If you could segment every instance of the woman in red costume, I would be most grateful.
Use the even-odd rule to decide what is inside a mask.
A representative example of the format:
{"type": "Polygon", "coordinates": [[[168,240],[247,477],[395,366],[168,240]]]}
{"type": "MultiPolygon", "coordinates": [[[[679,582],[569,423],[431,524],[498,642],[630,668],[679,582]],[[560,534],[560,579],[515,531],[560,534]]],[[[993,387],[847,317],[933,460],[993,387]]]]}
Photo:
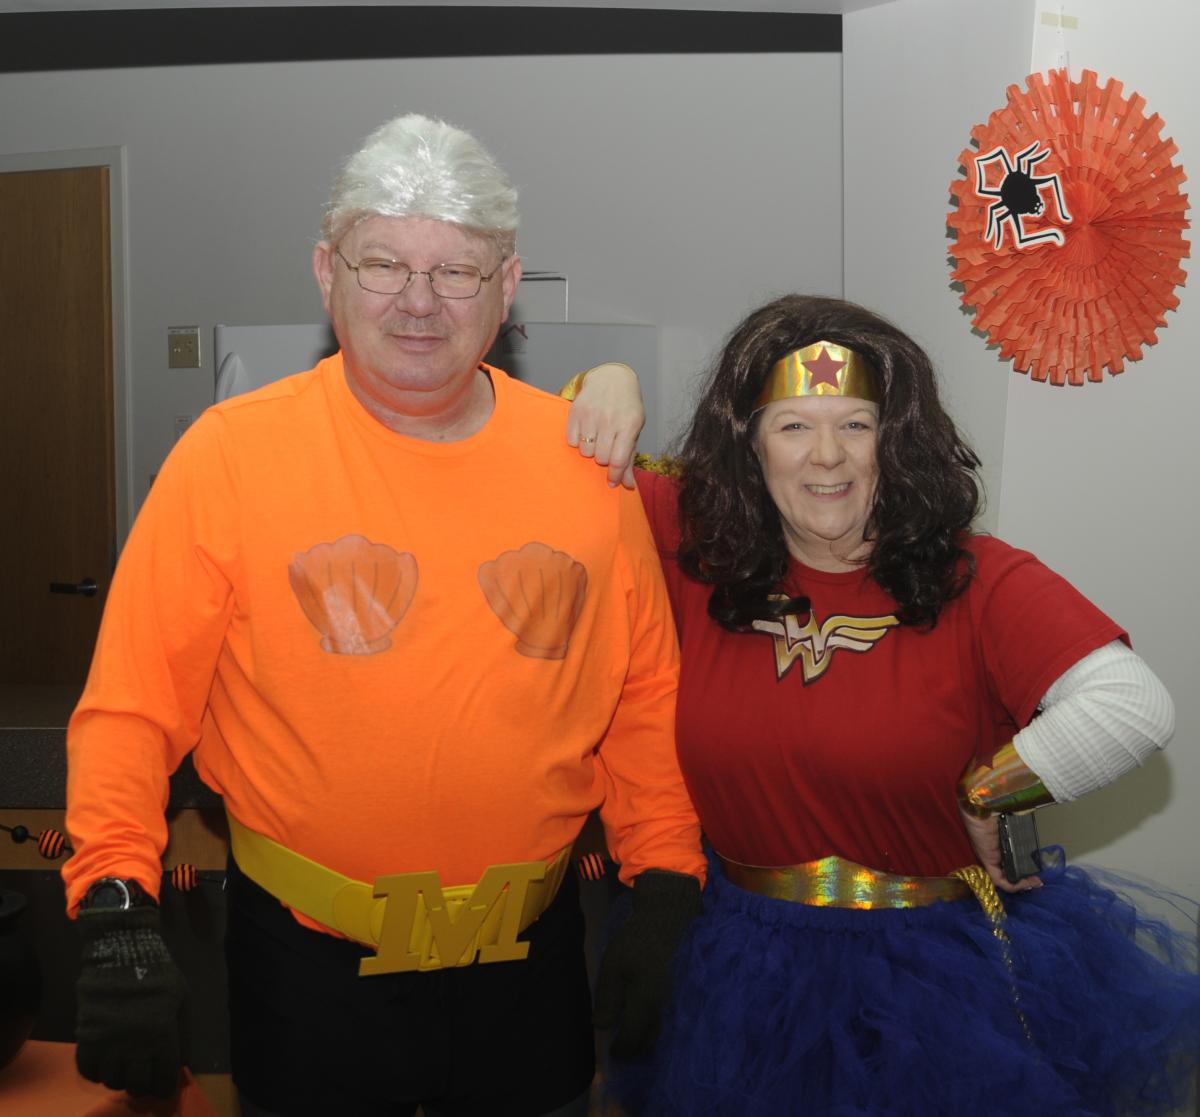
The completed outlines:
{"type": "Polygon", "coordinates": [[[930,359],[908,336],[874,314],[841,300],[788,296],[753,312],[732,334],[705,387],[680,453],[677,478],[641,472],[637,479],[662,556],[683,651],[677,733],[680,762],[712,851],[705,906],[678,954],[673,1006],[649,1062],[615,1060],[609,1072],[630,1110],[658,1115],[944,1115],[1169,1113],[1186,1096],[1200,1041],[1200,986],[1187,937],[1142,916],[1125,897],[1061,862],[1032,875],[1002,864],[997,821],[1020,827],[1022,813],[1052,801],[1070,801],[1117,778],[1168,742],[1174,709],[1160,682],[1129,646],[1125,631],[1033,556],[971,529],[981,505],[976,459],[940,403],[930,359]]]}

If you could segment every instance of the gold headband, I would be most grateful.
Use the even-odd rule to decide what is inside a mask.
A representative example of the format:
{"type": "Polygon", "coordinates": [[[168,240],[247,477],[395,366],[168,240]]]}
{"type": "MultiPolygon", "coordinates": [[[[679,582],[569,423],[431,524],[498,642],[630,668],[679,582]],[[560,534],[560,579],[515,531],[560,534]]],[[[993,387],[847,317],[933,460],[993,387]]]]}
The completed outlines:
{"type": "Polygon", "coordinates": [[[866,359],[850,349],[830,342],[819,341],[782,357],[772,368],[753,409],[757,411],[773,401],[796,397],[819,396],[837,396],[859,398],[877,403],[881,402],[877,378],[873,368],[866,359]]]}

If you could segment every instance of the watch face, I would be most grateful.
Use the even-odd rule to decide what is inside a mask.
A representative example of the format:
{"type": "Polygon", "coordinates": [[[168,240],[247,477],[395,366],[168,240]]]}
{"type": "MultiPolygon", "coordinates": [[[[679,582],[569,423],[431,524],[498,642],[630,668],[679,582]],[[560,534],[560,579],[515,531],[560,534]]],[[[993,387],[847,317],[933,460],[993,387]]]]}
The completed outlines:
{"type": "Polygon", "coordinates": [[[102,878],[90,887],[85,895],[84,906],[88,909],[128,909],[131,905],[130,887],[124,881],[117,878],[102,878]]]}

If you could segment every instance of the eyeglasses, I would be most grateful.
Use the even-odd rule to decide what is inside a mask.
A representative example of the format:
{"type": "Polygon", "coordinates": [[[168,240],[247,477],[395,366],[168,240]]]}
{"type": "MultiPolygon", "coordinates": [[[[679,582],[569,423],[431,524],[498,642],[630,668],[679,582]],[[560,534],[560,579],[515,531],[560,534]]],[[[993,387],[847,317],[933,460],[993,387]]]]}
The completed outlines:
{"type": "Polygon", "coordinates": [[[482,283],[490,281],[502,268],[504,260],[487,276],[473,265],[448,263],[439,265],[427,271],[415,270],[395,260],[380,258],[364,258],[356,265],[349,262],[340,250],[336,249],[337,254],[349,269],[355,273],[359,287],[371,293],[397,295],[406,290],[414,277],[424,275],[428,277],[433,293],[441,298],[454,299],[472,298],[479,293],[482,283]]]}

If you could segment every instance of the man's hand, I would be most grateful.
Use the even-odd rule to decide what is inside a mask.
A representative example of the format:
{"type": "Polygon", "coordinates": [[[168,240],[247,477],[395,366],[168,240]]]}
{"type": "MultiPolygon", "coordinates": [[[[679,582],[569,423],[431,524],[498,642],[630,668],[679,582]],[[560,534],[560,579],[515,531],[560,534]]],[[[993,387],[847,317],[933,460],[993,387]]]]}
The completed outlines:
{"type": "Polygon", "coordinates": [[[630,489],[634,488],[633,460],[637,440],[645,421],[645,413],[637,375],[629,365],[609,362],[589,369],[568,413],[567,438],[569,445],[578,447],[584,456],[593,457],[598,464],[607,466],[609,485],[623,484],[630,489]]]}
{"type": "Polygon", "coordinates": [[[178,1089],[183,1061],[180,1016],[186,993],[186,981],[170,956],[161,935],[159,909],[153,906],[139,906],[124,910],[81,910],[76,923],[83,941],[82,968],[77,991],[76,1062],[81,1076],[116,1090],[126,1090],[129,1094],[168,1097],[178,1089]]]}
{"type": "Polygon", "coordinates": [[[979,862],[986,871],[998,890],[1008,893],[1018,893],[1041,887],[1044,883],[1036,876],[1025,877],[1015,884],[1003,876],[997,815],[977,817],[960,807],[960,815],[979,862]]]}
{"type": "Polygon", "coordinates": [[[602,959],[596,992],[594,1019],[597,1028],[618,1028],[610,1049],[613,1057],[628,1057],[649,1051],[657,1035],[661,1013],[670,990],[672,963],[680,942],[689,924],[700,913],[702,904],[699,881],[693,876],[661,870],[646,870],[634,880],[632,915],[615,933],[602,959]]]}

